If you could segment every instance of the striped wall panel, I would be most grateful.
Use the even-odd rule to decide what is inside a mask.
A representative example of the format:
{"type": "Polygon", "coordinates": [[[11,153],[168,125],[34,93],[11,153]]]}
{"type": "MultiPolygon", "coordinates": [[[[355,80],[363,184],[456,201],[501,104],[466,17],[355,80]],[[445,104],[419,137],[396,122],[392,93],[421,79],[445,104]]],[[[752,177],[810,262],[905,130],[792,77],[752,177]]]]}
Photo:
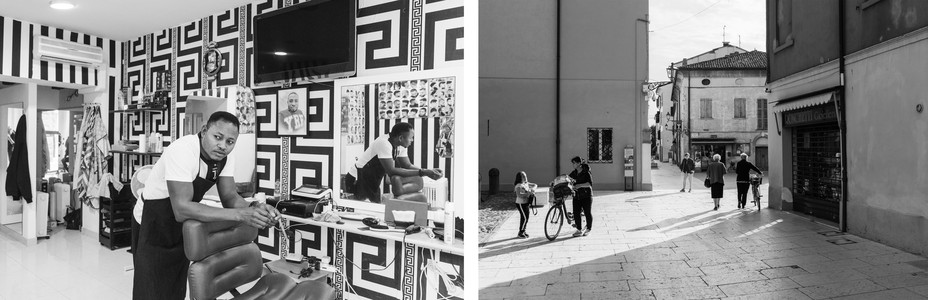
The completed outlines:
{"type": "Polygon", "coordinates": [[[40,60],[34,55],[33,50],[35,46],[35,36],[39,35],[102,48],[104,52],[104,57],[109,60],[109,66],[114,67],[120,64],[116,59],[117,45],[119,44],[114,41],[78,32],[31,23],[0,16],[0,50],[3,54],[0,58],[0,74],[15,77],[36,79],[54,82],[93,86],[107,83],[105,82],[98,82],[97,75],[98,70],[88,67],[40,60]]]}

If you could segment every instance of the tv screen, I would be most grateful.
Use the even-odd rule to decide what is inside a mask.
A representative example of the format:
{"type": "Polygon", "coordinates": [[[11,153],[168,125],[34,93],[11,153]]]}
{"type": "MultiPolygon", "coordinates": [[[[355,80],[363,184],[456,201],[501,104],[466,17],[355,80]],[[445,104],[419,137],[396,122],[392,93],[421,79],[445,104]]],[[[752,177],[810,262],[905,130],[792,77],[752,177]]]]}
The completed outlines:
{"type": "Polygon", "coordinates": [[[355,74],[355,23],[356,9],[354,0],[312,0],[300,4],[256,16],[254,20],[254,80],[256,85],[272,85],[287,82],[316,81],[350,76],[355,74]]]}

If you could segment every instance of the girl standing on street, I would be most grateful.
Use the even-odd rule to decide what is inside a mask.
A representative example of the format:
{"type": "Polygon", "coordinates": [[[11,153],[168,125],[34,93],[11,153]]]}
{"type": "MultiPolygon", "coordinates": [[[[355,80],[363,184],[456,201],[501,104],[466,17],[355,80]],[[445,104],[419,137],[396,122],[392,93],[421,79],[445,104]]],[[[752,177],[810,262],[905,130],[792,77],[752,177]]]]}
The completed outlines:
{"type": "Polygon", "coordinates": [[[572,235],[575,237],[588,235],[591,229],[592,219],[591,207],[592,201],[592,185],[590,169],[589,165],[583,162],[578,155],[571,160],[574,169],[568,176],[574,180],[575,195],[573,201],[573,215],[577,231],[572,235]],[[581,219],[580,215],[582,211],[585,216],[586,222],[586,228],[582,227],[581,219]]]}
{"type": "Polygon", "coordinates": [[[720,162],[721,158],[720,154],[716,154],[712,157],[714,161],[710,163],[707,170],[707,180],[709,180],[711,191],[711,197],[713,198],[715,206],[713,210],[718,210],[720,206],[720,200],[723,196],[724,181],[723,176],[726,172],[726,166],[720,162]]]}
{"type": "Polygon", "coordinates": [[[516,204],[518,205],[520,216],[520,223],[519,232],[517,237],[522,238],[527,238],[530,236],[525,232],[529,218],[529,211],[531,203],[530,196],[534,194],[537,184],[528,182],[526,173],[523,171],[519,171],[516,176],[514,183],[514,190],[516,194],[516,204]]]}

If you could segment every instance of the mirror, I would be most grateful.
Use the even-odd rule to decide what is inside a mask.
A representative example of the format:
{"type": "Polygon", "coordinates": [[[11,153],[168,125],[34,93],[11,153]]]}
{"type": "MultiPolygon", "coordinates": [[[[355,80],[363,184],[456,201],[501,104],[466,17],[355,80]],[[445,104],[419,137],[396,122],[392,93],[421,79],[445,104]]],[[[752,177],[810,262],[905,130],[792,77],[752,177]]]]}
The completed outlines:
{"type": "Polygon", "coordinates": [[[339,132],[337,157],[340,180],[335,181],[337,193],[338,204],[376,213],[382,213],[384,199],[399,199],[429,203],[431,209],[443,208],[451,193],[450,180],[454,149],[454,121],[456,77],[445,71],[424,71],[415,73],[384,76],[371,76],[336,81],[339,132]],[[405,157],[414,169],[436,169],[444,175],[434,180],[426,176],[405,177],[399,183],[384,173],[379,157],[387,154],[395,156],[394,163],[401,163],[405,157]],[[405,150],[402,146],[402,142],[389,136],[391,129],[401,123],[412,125],[410,137],[412,141],[405,150]]]}
{"type": "MultiPolygon", "coordinates": [[[[18,121],[23,114],[22,103],[7,103],[5,104],[0,104],[0,115],[4,121],[0,123],[0,130],[4,135],[0,144],[0,167],[3,167],[0,171],[0,182],[6,183],[6,171],[10,163],[10,151],[12,147],[11,143],[13,139],[18,121]]],[[[22,201],[14,201],[12,197],[7,195],[4,183],[0,188],[0,196],[3,200],[0,209],[0,224],[4,225],[9,224],[22,222],[22,201]]]]}

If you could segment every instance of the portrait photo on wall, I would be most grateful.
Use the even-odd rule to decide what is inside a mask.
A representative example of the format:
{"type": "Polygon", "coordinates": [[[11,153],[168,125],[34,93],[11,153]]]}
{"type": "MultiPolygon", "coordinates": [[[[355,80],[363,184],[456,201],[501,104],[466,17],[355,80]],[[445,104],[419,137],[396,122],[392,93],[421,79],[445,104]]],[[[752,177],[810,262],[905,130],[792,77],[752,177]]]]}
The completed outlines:
{"type": "Polygon", "coordinates": [[[244,134],[255,133],[255,122],[256,118],[255,107],[256,107],[254,94],[251,88],[240,86],[237,89],[236,109],[235,114],[240,123],[239,133],[244,134]]]}
{"type": "Polygon", "coordinates": [[[307,117],[306,112],[307,107],[306,88],[297,88],[278,91],[278,98],[277,129],[278,135],[287,136],[302,136],[307,135],[308,131],[307,117]]]}
{"type": "Polygon", "coordinates": [[[401,119],[447,117],[453,116],[455,97],[455,84],[454,77],[442,77],[438,78],[384,82],[375,85],[376,89],[379,119],[401,119]]]}
{"type": "Polygon", "coordinates": [[[346,142],[343,144],[350,145],[363,144],[363,138],[366,131],[365,118],[365,105],[366,99],[364,89],[364,85],[357,85],[343,88],[341,96],[341,113],[342,117],[341,121],[342,135],[342,139],[346,142]]]}
{"type": "Polygon", "coordinates": [[[389,205],[394,200],[418,202],[432,208],[444,207],[444,203],[451,198],[451,170],[453,166],[455,86],[456,78],[445,71],[436,70],[409,74],[336,80],[336,88],[341,104],[341,122],[340,147],[338,153],[340,179],[338,185],[340,200],[357,200],[357,207],[368,207],[365,203],[389,205]],[[412,170],[416,172],[399,172],[391,175],[387,172],[391,163],[393,168],[412,170]]]}

